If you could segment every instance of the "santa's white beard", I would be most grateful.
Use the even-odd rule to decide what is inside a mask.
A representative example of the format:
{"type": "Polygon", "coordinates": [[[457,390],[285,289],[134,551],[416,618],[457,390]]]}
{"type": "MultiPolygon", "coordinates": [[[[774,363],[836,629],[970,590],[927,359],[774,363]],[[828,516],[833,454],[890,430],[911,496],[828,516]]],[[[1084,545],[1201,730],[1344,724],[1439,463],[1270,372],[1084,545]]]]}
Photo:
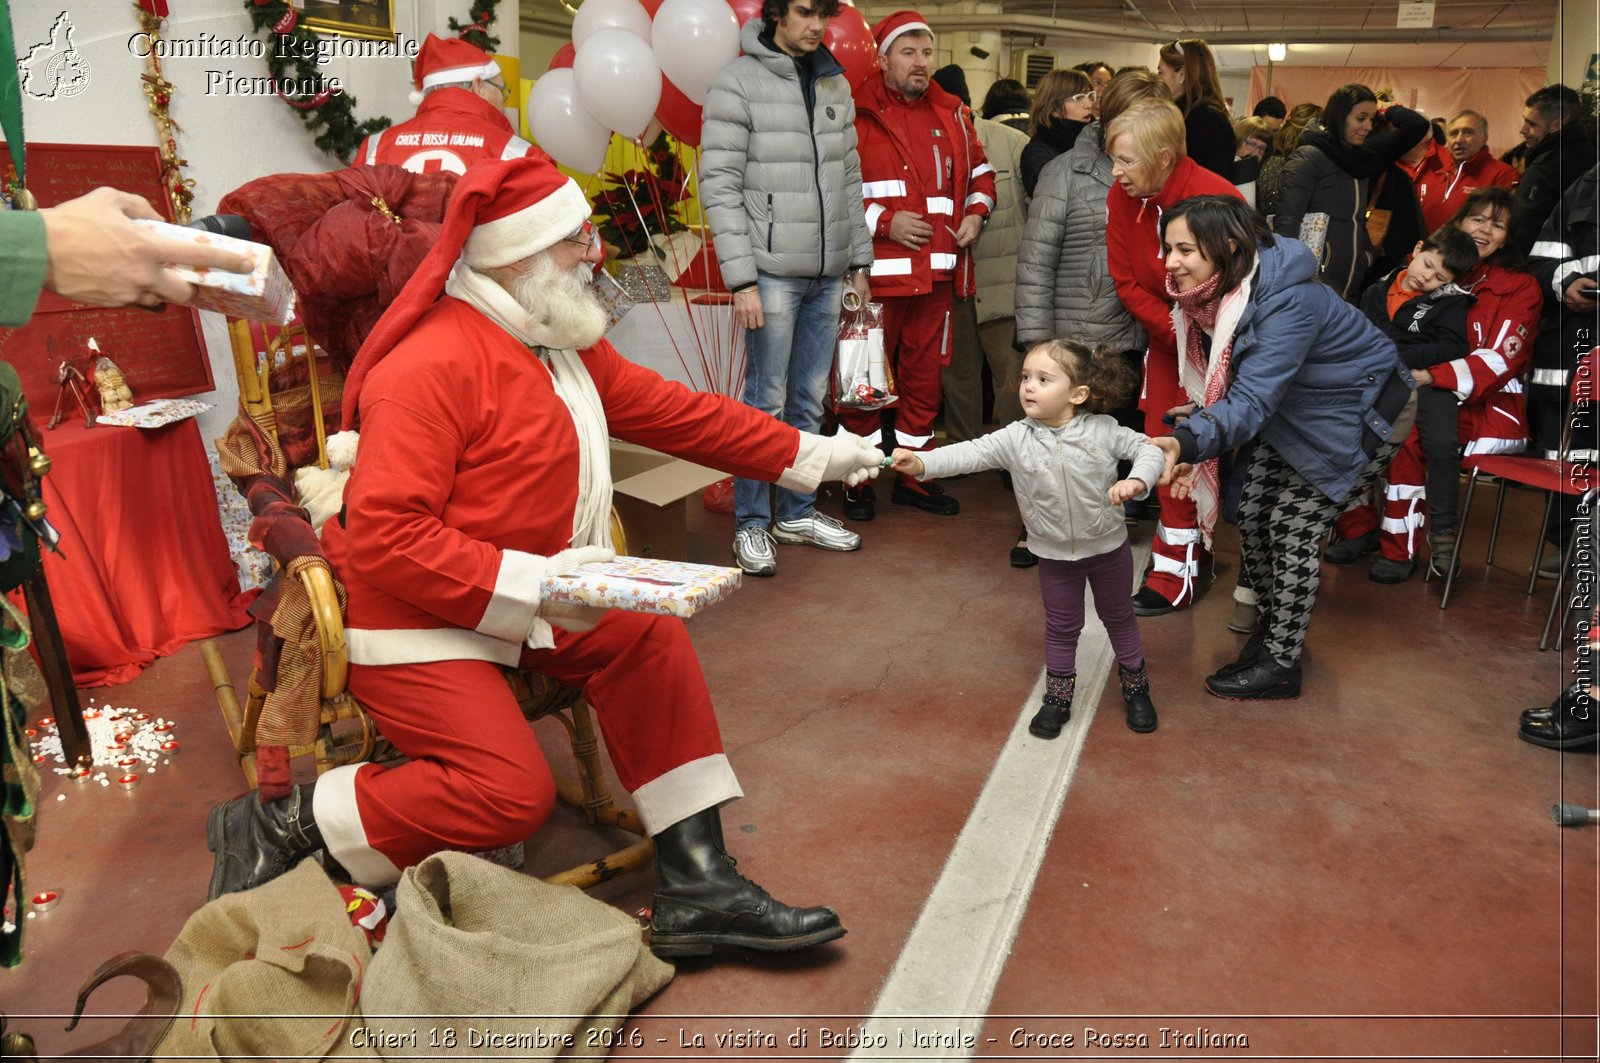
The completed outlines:
{"type": "Polygon", "coordinates": [[[545,335],[551,347],[581,349],[591,347],[603,337],[607,324],[607,313],[591,290],[592,270],[586,263],[569,270],[561,270],[549,255],[538,255],[522,274],[513,280],[508,289],[513,298],[545,335]]]}

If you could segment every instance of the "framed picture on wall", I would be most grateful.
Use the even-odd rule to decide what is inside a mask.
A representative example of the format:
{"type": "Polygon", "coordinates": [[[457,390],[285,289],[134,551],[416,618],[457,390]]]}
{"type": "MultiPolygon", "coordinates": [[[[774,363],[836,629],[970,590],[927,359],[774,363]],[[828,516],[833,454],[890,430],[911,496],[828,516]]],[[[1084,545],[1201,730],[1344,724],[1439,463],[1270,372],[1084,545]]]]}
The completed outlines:
{"type": "Polygon", "coordinates": [[[304,24],[318,32],[365,39],[393,41],[396,37],[392,0],[302,0],[294,5],[301,10],[304,24]]]}

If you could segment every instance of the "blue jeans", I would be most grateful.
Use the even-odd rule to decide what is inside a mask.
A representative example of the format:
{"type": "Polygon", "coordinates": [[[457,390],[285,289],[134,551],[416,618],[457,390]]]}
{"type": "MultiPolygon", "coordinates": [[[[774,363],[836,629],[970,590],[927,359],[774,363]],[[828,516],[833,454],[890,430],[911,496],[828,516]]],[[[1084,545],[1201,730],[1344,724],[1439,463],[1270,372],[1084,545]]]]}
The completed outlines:
{"type": "MultiPolygon", "coordinates": [[[[746,332],[746,367],[742,403],[774,416],[801,431],[816,432],[820,426],[838,336],[843,277],[789,278],[758,273],[757,280],[764,316],[764,327],[746,332]]],[[[776,520],[794,520],[809,514],[815,509],[816,492],[801,493],[738,477],[734,493],[736,527],[769,526],[774,516],[770,493],[776,493],[776,520]]]]}

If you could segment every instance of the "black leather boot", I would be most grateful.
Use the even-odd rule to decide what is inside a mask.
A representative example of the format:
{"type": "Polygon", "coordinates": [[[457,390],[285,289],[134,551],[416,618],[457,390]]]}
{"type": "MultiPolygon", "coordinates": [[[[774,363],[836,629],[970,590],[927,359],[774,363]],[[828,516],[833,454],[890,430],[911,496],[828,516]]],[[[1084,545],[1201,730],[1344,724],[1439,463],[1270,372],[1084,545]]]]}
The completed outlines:
{"type": "Polygon", "coordinates": [[[212,808],[207,820],[207,845],[216,857],[207,900],[229,893],[256,888],[292,869],[303,858],[323,848],[323,840],[313,818],[310,799],[297,785],[288,797],[263,805],[255,793],[248,793],[212,808]]]}
{"type": "Polygon", "coordinates": [[[1545,748],[1567,750],[1590,747],[1600,744],[1600,724],[1594,699],[1585,691],[1574,686],[1567,688],[1549,708],[1547,714],[1534,716],[1525,713],[1519,727],[1518,735],[1522,740],[1545,748]]]}
{"type": "Polygon", "coordinates": [[[734,859],[725,852],[718,809],[714,808],[696,813],[653,836],[661,885],[653,900],[650,949],[662,958],[710,955],[717,945],[736,945],[760,951],[778,952],[799,951],[839,938],[846,933],[834,909],[827,907],[795,908],[773,899],[765,890],[737,872],[734,859]]]}
{"type": "Polygon", "coordinates": [[[1136,733],[1150,733],[1158,728],[1157,712],[1149,695],[1150,685],[1146,664],[1142,661],[1138,668],[1130,670],[1119,663],[1119,674],[1125,705],[1127,726],[1136,733]]]}
{"type": "Polygon", "coordinates": [[[1028,726],[1029,733],[1036,737],[1050,739],[1058,737],[1062,729],[1070,719],[1071,706],[1075,691],[1075,673],[1059,673],[1046,669],[1046,691],[1041,704],[1028,726]]]}

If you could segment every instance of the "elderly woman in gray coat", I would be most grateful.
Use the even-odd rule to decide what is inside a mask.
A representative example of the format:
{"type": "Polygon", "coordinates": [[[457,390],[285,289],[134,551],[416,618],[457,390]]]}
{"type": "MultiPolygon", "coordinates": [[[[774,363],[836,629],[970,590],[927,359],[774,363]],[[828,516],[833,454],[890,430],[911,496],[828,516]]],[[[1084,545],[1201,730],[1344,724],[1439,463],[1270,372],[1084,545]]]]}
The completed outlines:
{"type": "MultiPolygon", "coordinates": [[[[1106,197],[1112,186],[1111,161],[1103,145],[1104,127],[1133,103],[1144,98],[1168,99],[1169,93],[1157,74],[1132,70],[1113,79],[1099,98],[1100,119],[1083,131],[1071,148],[1045,166],[1036,186],[1018,253],[1015,290],[1016,345],[1020,351],[1042,340],[1063,336],[1090,346],[1105,344],[1119,351],[1140,370],[1147,339],[1144,330],[1120,302],[1106,260],[1106,197]]],[[[1140,432],[1144,429],[1136,398],[1112,414],[1121,423],[1140,432]]],[[[1011,553],[1011,564],[1019,568],[1035,564],[1024,533],[1011,553]]]]}

